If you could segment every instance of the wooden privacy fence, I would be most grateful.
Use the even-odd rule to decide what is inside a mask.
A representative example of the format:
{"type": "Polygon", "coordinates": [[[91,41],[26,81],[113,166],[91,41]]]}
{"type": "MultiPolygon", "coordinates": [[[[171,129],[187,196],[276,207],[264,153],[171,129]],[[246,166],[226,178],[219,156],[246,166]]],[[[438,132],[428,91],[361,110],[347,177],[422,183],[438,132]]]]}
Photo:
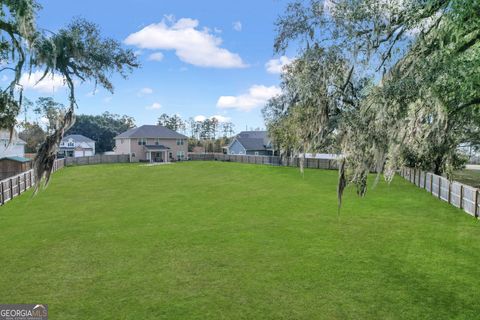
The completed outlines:
{"type": "MultiPolygon", "coordinates": [[[[24,192],[33,186],[35,182],[35,178],[33,173],[33,169],[29,170],[19,174],[0,181],[0,205],[2,205],[24,192]]],[[[64,159],[58,159],[54,161],[53,172],[57,171],[65,166],[65,162],[64,159]]]]}
{"type": "Polygon", "coordinates": [[[112,163],[129,163],[129,155],[120,154],[118,155],[100,155],[80,157],[71,157],[65,158],[66,165],[87,165],[91,164],[112,163]]]}
{"type": "MultiPolygon", "coordinates": [[[[0,206],[29,189],[35,184],[35,180],[33,172],[33,169],[32,169],[19,174],[0,181],[0,206]]],[[[94,156],[73,158],[57,159],[54,163],[53,172],[57,171],[67,165],[82,165],[106,163],[124,163],[129,162],[129,155],[96,155],[94,156]]]]}
{"type": "MultiPolygon", "coordinates": [[[[290,157],[282,159],[282,158],[278,156],[244,155],[231,155],[219,153],[204,153],[206,154],[189,153],[188,156],[189,160],[223,161],[227,161],[243,163],[260,164],[295,167],[299,167],[301,159],[297,157],[294,158],[290,157]]],[[[338,166],[335,160],[331,159],[304,158],[304,168],[323,169],[338,169],[338,166]]]]}
{"type": "Polygon", "coordinates": [[[479,189],[454,181],[450,181],[444,177],[417,169],[405,168],[401,170],[400,175],[409,181],[421,188],[425,189],[434,196],[451,204],[463,210],[467,213],[478,218],[480,211],[479,189]]]}

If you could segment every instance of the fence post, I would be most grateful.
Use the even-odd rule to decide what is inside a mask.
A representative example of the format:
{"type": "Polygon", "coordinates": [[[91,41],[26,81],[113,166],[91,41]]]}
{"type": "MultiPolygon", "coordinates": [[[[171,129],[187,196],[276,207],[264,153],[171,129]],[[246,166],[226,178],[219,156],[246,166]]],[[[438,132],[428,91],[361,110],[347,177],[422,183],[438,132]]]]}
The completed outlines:
{"type": "Polygon", "coordinates": [[[8,180],[10,181],[10,199],[13,199],[13,183],[12,179],[8,180]]]}
{"type": "Polygon", "coordinates": [[[4,196],[4,185],[3,180],[1,183],[0,181],[0,185],[1,199],[1,204],[3,205],[5,203],[4,199],[5,201],[4,196]]]}
{"type": "Polygon", "coordinates": [[[415,186],[416,184],[416,168],[414,168],[413,182],[415,186]]]}
{"type": "Polygon", "coordinates": [[[27,173],[24,173],[24,191],[28,190],[27,189],[27,173]]]}
{"type": "Polygon", "coordinates": [[[18,186],[17,194],[20,195],[21,193],[21,183],[20,176],[21,178],[20,174],[18,177],[17,175],[17,188],[18,186]]]}
{"type": "Polygon", "coordinates": [[[475,205],[474,214],[477,219],[478,217],[478,208],[479,202],[478,204],[479,196],[479,191],[480,190],[476,189],[475,196],[475,205]]]}
{"type": "Polygon", "coordinates": [[[464,189],[462,183],[460,186],[460,209],[463,209],[463,197],[464,189]]]}
{"type": "Polygon", "coordinates": [[[424,175],[424,189],[426,189],[426,183],[427,177],[427,173],[425,170],[424,175]]]}

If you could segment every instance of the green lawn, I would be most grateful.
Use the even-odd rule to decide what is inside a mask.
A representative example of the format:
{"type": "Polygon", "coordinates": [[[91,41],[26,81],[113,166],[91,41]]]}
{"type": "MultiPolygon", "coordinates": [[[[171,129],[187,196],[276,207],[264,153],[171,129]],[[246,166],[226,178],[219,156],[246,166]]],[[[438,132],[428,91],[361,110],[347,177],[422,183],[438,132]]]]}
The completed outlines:
{"type": "Polygon", "coordinates": [[[70,167],[57,172],[48,188],[34,198],[26,194],[0,208],[0,303],[49,303],[50,319],[398,319],[474,319],[480,317],[480,226],[478,221],[398,177],[391,185],[381,183],[363,199],[356,197],[354,189],[348,189],[342,211],[337,216],[336,197],[337,171],[306,170],[303,178],[296,168],[214,162],[187,162],[165,166],[109,165],[70,167]]]}

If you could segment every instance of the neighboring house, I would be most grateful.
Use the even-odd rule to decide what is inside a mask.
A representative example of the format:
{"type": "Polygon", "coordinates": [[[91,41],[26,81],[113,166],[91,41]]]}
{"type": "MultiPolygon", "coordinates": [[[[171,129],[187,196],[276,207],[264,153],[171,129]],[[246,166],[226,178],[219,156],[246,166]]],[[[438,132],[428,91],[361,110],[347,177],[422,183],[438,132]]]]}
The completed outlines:
{"type": "Polygon", "coordinates": [[[58,154],[65,157],[76,157],[91,156],[95,155],[95,141],[85,136],[76,134],[71,134],[73,135],[68,135],[63,138],[60,143],[59,150],[58,154]]]}
{"type": "Polygon", "coordinates": [[[20,139],[16,131],[13,132],[10,140],[10,131],[6,130],[0,130],[0,180],[10,177],[25,171],[29,170],[31,166],[31,160],[25,157],[25,148],[26,142],[20,139]]]}
{"type": "Polygon", "coordinates": [[[188,137],[160,125],[144,125],[129,130],[115,137],[115,154],[126,154],[130,155],[130,161],[133,162],[143,161],[148,162],[168,162],[172,160],[186,160],[188,151],[188,137]]]}
{"type": "Polygon", "coordinates": [[[10,141],[10,131],[6,130],[0,130],[0,158],[7,157],[25,157],[25,148],[26,142],[20,139],[16,131],[14,131],[10,141]]]}
{"type": "Polygon", "coordinates": [[[268,136],[266,131],[241,131],[238,135],[234,137],[232,141],[227,148],[227,153],[234,155],[274,155],[274,150],[271,141],[268,136]]]}

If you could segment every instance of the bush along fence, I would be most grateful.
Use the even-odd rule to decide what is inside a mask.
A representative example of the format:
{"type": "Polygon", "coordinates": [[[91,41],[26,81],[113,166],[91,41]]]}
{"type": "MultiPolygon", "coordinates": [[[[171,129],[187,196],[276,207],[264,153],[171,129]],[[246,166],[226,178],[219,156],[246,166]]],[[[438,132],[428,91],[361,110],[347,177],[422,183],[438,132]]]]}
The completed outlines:
{"type": "MultiPolygon", "coordinates": [[[[301,159],[297,157],[293,158],[291,157],[283,158],[278,156],[244,155],[231,155],[219,153],[204,153],[206,154],[189,153],[188,156],[189,160],[219,161],[226,161],[243,163],[260,164],[279,166],[299,167],[300,165],[301,159]]],[[[332,159],[327,159],[305,158],[304,160],[304,168],[321,169],[339,169],[336,160],[332,159]]]]}
{"type": "Polygon", "coordinates": [[[479,189],[454,181],[450,181],[444,177],[417,169],[409,168],[405,168],[400,171],[400,175],[417,186],[426,190],[434,196],[451,204],[463,210],[467,213],[477,218],[479,217],[480,211],[480,200],[479,189]]]}
{"type": "MultiPolygon", "coordinates": [[[[32,187],[35,183],[35,177],[33,173],[33,169],[29,170],[19,174],[0,181],[0,205],[3,205],[7,202],[11,200],[15,197],[21,194],[32,187]]],[[[65,166],[65,163],[64,159],[58,159],[54,161],[53,172],[57,171],[65,166]]]]}
{"type": "Polygon", "coordinates": [[[72,165],[87,165],[91,164],[114,163],[129,163],[129,155],[120,154],[118,155],[99,155],[80,157],[71,157],[65,158],[65,163],[67,166],[72,165]]]}

